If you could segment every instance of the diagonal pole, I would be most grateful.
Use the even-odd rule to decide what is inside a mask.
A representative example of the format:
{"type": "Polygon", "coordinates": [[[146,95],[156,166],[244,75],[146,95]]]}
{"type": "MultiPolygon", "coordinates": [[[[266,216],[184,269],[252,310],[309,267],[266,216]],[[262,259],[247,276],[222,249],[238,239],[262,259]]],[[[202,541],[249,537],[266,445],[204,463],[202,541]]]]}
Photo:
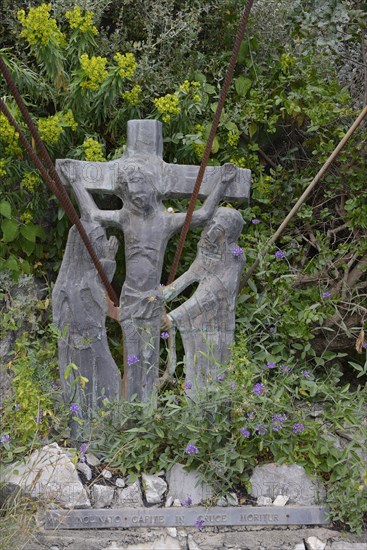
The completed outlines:
{"type": "Polygon", "coordinates": [[[338,156],[355,131],[359,126],[367,115],[367,105],[366,105],[340,142],[326,161],[315,177],[298,200],[279,227],[260,253],[257,259],[254,263],[242,278],[240,283],[239,292],[243,289],[249,279],[256,270],[260,263],[262,257],[264,257],[273,243],[278,239],[290,221],[294,216],[310,194],[313,189],[319,182],[330,166],[338,156]]]}
{"type": "Polygon", "coordinates": [[[216,111],[213,120],[210,132],[201,163],[196,181],[184,223],[181,232],[178,244],[167,284],[170,285],[173,281],[176,275],[178,265],[182,254],[183,248],[190,225],[195,205],[200,189],[208,162],[223,108],[230,86],[238,56],[239,50],[242,42],[249,17],[253,4],[253,0],[248,0],[244,10],[235,41],[229,65],[221,91],[216,111]]]}

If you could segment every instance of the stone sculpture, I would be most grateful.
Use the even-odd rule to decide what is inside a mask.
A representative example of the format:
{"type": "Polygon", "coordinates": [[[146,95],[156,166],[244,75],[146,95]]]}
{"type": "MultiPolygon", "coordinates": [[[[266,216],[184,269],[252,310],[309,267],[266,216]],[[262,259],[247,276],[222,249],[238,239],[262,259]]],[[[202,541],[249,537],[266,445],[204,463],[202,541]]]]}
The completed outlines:
{"type": "Polygon", "coordinates": [[[187,287],[195,282],[199,283],[193,295],[181,305],[168,314],[168,321],[178,328],[182,338],[185,354],[186,392],[194,398],[198,388],[203,387],[217,376],[219,368],[228,360],[234,336],[235,322],[235,308],[241,273],[245,262],[243,251],[236,245],[236,241],[241,233],[243,225],[242,215],[234,209],[221,207],[217,209],[213,218],[205,227],[198,245],[197,256],[190,268],[169,287],[163,288],[163,295],[166,300],[171,300],[184,291],[187,287]]]}
{"type": "MultiPolygon", "coordinates": [[[[180,230],[186,214],[172,212],[163,205],[163,200],[170,198],[185,198],[191,196],[199,167],[169,164],[162,161],[162,131],[160,122],[153,120],[135,120],[128,123],[126,152],[121,159],[105,163],[76,161],[67,159],[57,161],[56,167],[65,185],[72,187],[80,209],[82,220],[99,225],[104,228],[115,227],[123,231],[125,244],[125,280],[122,290],[119,310],[110,313],[121,322],[124,340],[124,366],[123,397],[130,400],[134,394],[141,400],[147,401],[151,398],[158,380],[159,346],[160,321],[163,310],[162,294],[159,288],[165,250],[171,236],[180,230]],[[93,193],[115,194],[123,201],[123,207],[119,210],[107,211],[98,208],[93,198],[93,193]]],[[[213,214],[220,199],[243,201],[249,194],[250,172],[231,165],[220,167],[207,167],[200,196],[204,201],[203,206],[194,212],[191,228],[203,225],[213,214]]]]}
{"type": "MultiPolygon", "coordinates": [[[[112,400],[121,399],[122,392],[121,375],[111,354],[108,344],[105,324],[107,312],[106,292],[75,226],[73,226],[69,232],[66,248],[61,268],[53,290],[53,321],[61,333],[58,346],[60,375],[67,403],[78,403],[80,410],[80,414],[86,422],[85,431],[93,412],[101,405],[102,398],[106,397],[112,400]],[[89,380],[83,389],[79,383],[73,384],[75,378],[80,376],[89,380]],[[70,376],[65,380],[65,371],[70,363],[76,364],[78,370],[71,369],[70,376]]],[[[84,222],[84,226],[91,242],[110,280],[112,280],[115,270],[115,260],[118,244],[116,237],[107,238],[105,230],[96,222],[84,222]]],[[[74,433],[78,427],[74,424],[74,433]]]]}

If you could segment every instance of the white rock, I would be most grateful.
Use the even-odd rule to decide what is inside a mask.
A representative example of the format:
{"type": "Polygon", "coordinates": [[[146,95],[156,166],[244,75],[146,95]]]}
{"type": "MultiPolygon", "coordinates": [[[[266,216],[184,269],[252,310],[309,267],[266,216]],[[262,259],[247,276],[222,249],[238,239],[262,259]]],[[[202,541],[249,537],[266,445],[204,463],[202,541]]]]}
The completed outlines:
{"type": "Polygon", "coordinates": [[[84,462],[79,462],[77,465],[77,470],[82,473],[86,477],[87,481],[90,481],[92,478],[92,471],[90,467],[84,462]]]}
{"type": "Polygon", "coordinates": [[[89,465],[94,467],[99,465],[100,464],[100,460],[92,453],[86,453],[86,460],[89,465]]]}
{"type": "Polygon", "coordinates": [[[149,504],[159,504],[162,500],[163,495],[167,489],[167,485],[165,481],[160,477],[156,475],[142,474],[142,482],[145,495],[146,499],[149,504]]]}
{"type": "Polygon", "coordinates": [[[295,545],[294,550],[305,550],[305,546],[303,542],[301,543],[296,544],[296,547],[295,545]]]}
{"type": "Polygon", "coordinates": [[[114,488],[109,486],[94,484],[91,489],[91,494],[94,508],[104,508],[110,506],[112,503],[114,495],[114,488]]]}
{"type": "Polygon", "coordinates": [[[224,496],[217,498],[216,504],[217,506],[221,506],[224,507],[228,505],[226,498],[224,496]]]}
{"type": "Polygon", "coordinates": [[[196,543],[193,538],[191,534],[189,534],[188,537],[188,550],[200,550],[200,548],[196,543]]]}
{"type": "Polygon", "coordinates": [[[257,499],[257,505],[260,506],[268,506],[272,505],[272,499],[269,497],[263,496],[259,496],[257,499]]]}
{"type": "Polygon", "coordinates": [[[174,538],[178,537],[177,536],[177,529],[174,527],[167,527],[167,531],[168,535],[174,538]]]}
{"type": "Polygon", "coordinates": [[[104,469],[103,469],[101,473],[102,477],[103,477],[108,480],[112,478],[112,472],[108,471],[110,470],[104,469]]]}
{"type": "Polygon", "coordinates": [[[137,508],[144,506],[142,496],[139,480],[137,480],[127,487],[122,489],[116,489],[116,494],[112,504],[112,508],[122,508],[126,507],[137,508]]]}
{"type": "Polygon", "coordinates": [[[21,463],[16,463],[6,468],[3,472],[0,480],[8,483],[12,483],[21,487],[24,492],[29,494],[35,498],[46,499],[48,502],[53,501],[66,508],[90,508],[91,504],[85,489],[80,480],[75,466],[66,453],[59,447],[57,443],[53,443],[35,451],[21,463]]]}
{"type": "Polygon", "coordinates": [[[252,485],[251,495],[255,497],[263,496],[267,496],[273,499],[279,494],[287,494],[290,498],[289,503],[307,506],[316,504],[325,498],[326,493],[325,489],[321,483],[308,477],[303,467],[294,464],[290,465],[278,465],[273,463],[256,466],[250,479],[251,487],[252,485]]]}
{"type": "Polygon", "coordinates": [[[289,499],[289,496],[283,495],[277,495],[273,503],[273,506],[285,506],[289,499]]]}
{"type": "Polygon", "coordinates": [[[231,492],[233,493],[230,493],[226,496],[227,502],[229,506],[238,506],[239,502],[238,503],[238,498],[236,494],[237,493],[231,492]]]}
{"type": "Polygon", "coordinates": [[[152,550],[181,550],[181,546],[177,539],[167,536],[166,538],[155,541],[152,546],[152,550]]]}
{"type": "Polygon", "coordinates": [[[324,543],[319,539],[317,537],[311,536],[306,541],[307,547],[308,545],[308,550],[324,550],[326,546],[326,543],[324,543]]]}
{"type": "Polygon", "coordinates": [[[181,503],[179,499],[174,499],[173,502],[172,506],[175,507],[181,507],[181,503]]]}
{"type": "Polygon", "coordinates": [[[172,506],[173,502],[173,497],[171,496],[167,498],[165,503],[165,507],[167,508],[172,506]]]}
{"type": "Polygon", "coordinates": [[[207,500],[213,496],[214,492],[211,486],[202,482],[198,473],[193,471],[189,472],[185,471],[183,464],[176,464],[168,471],[166,476],[169,488],[168,497],[171,496],[175,499],[179,499],[181,502],[190,495],[193,505],[196,505],[207,500]]]}
{"type": "Polygon", "coordinates": [[[120,488],[124,488],[126,485],[125,480],[121,478],[117,478],[115,482],[115,485],[120,488]]]}

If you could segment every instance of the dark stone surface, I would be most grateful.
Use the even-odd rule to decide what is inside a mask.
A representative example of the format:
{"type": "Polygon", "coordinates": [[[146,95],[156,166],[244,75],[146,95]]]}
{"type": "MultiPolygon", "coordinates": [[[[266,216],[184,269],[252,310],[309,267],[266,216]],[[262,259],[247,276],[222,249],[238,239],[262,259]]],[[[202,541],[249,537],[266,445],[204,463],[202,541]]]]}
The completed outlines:
{"type": "MultiPolygon", "coordinates": [[[[57,168],[63,181],[73,189],[84,222],[98,224],[103,227],[116,227],[124,232],[126,275],[121,295],[119,316],[124,336],[124,368],[123,395],[127,400],[136,394],[140,400],[149,401],[154,395],[158,380],[160,322],[163,312],[163,298],[159,288],[165,250],[170,238],[182,228],[186,214],[169,212],[163,204],[163,200],[172,197],[186,197],[191,195],[199,167],[167,164],[162,159],[162,137],[161,122],[152,120],[135,121],[128,122],[128,135],[126,151],[123,157],[117,161],[102,163],[85,162],[66,159],[57,161],[57,168]],[[110,211],[98,209],[92,196],[92,192],[109,193],[118,196],[123,202],[123,209],[110,211]],[[135,357],[139,360],[131,364],[130,357],[135,357]]],[[[203,195],[205,199],[203,206],[193,212],[191,228],[203,226],[213,215],[220,199],[233,197],[237,200],[245,200],[249,196],[250,171],[240,169],[230,164],[220,167],[211,167],[206,171],[203,195]]],[[[54,314],[60,319],[67,316],[59,313],[57,305],[54,314]]],[[[61,319],[61,326],[67,324],[61,319]]]]}
{"type": "Polygon", "coordinates": [[[310,507],[303,507],[288,506],[284,507],[222,507],[204,508],[200,507],[180,508],[148,508],[134,509],[128,508],[116,510],[95,510],[47,511],[45,519],[45,529],[90,529],[140,527],[165,527],[172,526],[177,527],[194,526],[196,519],[204,519],[204,527],[230,525],[317,525],[326,524],[325,513],[325,508],[316,506],[310,507]]]}

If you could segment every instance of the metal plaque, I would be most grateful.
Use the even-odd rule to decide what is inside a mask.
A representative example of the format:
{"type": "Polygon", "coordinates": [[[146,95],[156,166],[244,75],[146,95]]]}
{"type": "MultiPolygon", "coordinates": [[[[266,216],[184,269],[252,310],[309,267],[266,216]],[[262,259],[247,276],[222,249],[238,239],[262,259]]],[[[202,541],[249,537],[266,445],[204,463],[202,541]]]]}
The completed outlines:
{"type": "Polygon", "coordinates": [[[327,523],[325,507],[319,506],[252,507],[243,506],[241,507],[218,507],[206,508],[202,507],[174,508],[144,508],[104,509],[68,510],[47,511],[45,515],[45,529],[96,529],[146,527],[185,527],[193,526],[197,520],[203,520],[202,526],[243,526],[260,525],[264,526],[279,525],[319,525],[327,523]]]}

